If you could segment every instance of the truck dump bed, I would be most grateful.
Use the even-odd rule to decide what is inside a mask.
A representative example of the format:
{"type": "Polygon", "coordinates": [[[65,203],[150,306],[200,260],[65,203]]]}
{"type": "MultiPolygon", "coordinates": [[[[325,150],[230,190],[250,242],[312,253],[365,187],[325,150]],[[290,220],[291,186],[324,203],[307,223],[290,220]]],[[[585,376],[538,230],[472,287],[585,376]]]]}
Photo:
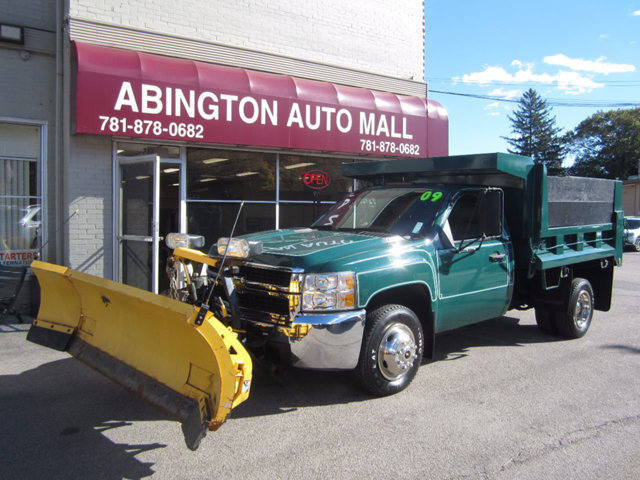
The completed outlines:
{"type": "Polygon", "coordinates": [[[503,188],[505,195],[505,215],[516,252],[516,269],[543,270],[603,258],[613,258],[616,264],[621,264],[623,220],[621,182],[611,180],[573,177],[548,177],[544,164],[535,164],[530,157],[501,153],[349,163],[343,164],[343,175],[379,184],[394,182],[404,182],[490,186],[503,188]]]}

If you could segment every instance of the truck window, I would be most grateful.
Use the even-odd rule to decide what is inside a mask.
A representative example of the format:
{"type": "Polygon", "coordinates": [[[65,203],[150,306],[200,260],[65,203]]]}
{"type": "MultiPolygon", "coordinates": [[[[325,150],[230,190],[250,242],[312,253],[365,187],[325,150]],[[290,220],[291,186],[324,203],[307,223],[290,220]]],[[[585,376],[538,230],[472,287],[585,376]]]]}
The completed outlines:
{"type": "Polygon", "coordinates": [[[467,239],[474,239],[480,237],[479,226],[479,213],[477,210],[478,196],[475,192],[474,194],[465,194],[458,199],[451,212],[448,219],[449,227],[454,241],[461,241],[467,239]]]}
{"type": "Polygon", "coordinates": [[[494,237],[502,234],[502,198],[501,191],[495,189],[482,192],[465,193],[457,200],[449,216],[445,231],[450,230],[453,241],[471,240],[486,237],[494,237]]]}

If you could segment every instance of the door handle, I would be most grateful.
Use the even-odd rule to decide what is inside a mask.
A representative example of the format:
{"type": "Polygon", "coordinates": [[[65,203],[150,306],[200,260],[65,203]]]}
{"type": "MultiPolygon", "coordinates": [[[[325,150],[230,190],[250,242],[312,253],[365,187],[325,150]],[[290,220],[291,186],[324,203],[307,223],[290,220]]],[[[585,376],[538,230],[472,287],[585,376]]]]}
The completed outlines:
{"type": "Polygon", "coordinates": [[[495,262],[502,262],[506,256],[506,254],[502,253],[494,253],[489,256],[490,261],[495,262]]]}

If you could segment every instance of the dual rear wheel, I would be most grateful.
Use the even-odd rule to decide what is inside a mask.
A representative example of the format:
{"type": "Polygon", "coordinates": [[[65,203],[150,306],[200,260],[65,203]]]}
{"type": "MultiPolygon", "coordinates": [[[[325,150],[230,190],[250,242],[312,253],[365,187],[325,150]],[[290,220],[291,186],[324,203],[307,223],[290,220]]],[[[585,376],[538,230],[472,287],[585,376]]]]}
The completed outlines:
{"type": "Polygon", "coordinates": [[[567,308],[555,309],[551,307],[536,307],[535,312],[536,321],[540,329],[546,333],[555,334],[559,334],[568,338],[579,338],[585,335],[590,326],[593,315],[594,305],[594,299],[593,288],[588,280],[581,278],[575,278],[572,282],[568,300],[567,308]]]}

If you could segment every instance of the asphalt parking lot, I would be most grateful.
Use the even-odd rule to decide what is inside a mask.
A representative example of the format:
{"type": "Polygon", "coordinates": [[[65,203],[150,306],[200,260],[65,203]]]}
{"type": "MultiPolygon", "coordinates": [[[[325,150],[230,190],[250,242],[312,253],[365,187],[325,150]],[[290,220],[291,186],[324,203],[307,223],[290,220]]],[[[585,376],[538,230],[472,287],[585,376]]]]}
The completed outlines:
{"type": "Polygon", "coordinates": [[[392,397],[372,399],[353,387],[349,374],[290,371],[276,377],[257,365],[250,399],[234,411],[227,423],[217,432],[211,432],[195,453],[186,448],[179,425],[69,356],[25,341],[28,325],[8,321],[0,327],[0,469],[1,479],[118,479],[122,478],[199,479],[419,478],[424,479],[640,479],[640,312],[638,308],[640,253],[625,253],[623,267],[616,269],[613,310],[597,313],[586,337],[568,342],[538,331],[532,311],[518,312],[441,336],[437,342],[437,361],[424,364],[410,388],[392,397]]]}

